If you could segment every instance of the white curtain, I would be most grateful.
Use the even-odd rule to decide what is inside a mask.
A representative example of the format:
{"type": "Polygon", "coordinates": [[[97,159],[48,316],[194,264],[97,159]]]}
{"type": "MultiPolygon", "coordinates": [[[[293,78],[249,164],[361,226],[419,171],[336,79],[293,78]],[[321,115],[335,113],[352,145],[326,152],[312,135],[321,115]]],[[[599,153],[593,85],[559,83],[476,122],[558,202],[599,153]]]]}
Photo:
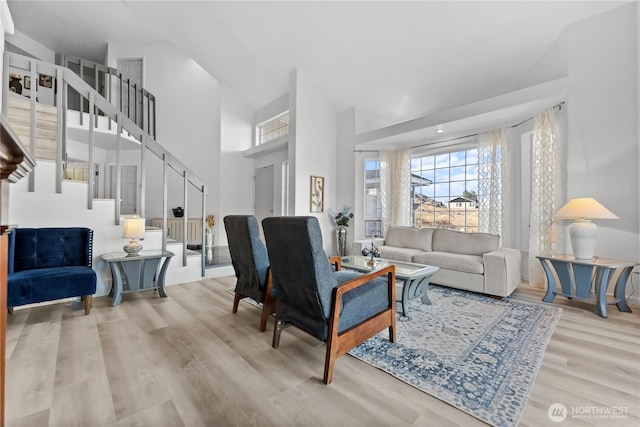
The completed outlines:
{"type": "Polygon", "coordinates": [[[510,201],[511,190],[510,186],[511,180],[509,175],[510,165],[510,160],[507,128],[483,133],[479,135],[478,166],[478,193],[479,231],[501,235],[503,244],[512,240],[507,234],[511,232],[510,221],[512,216],[509,210],[512,205],[510,201]]]}
{"type": "Polygon", "coordinates": [[[544,287],[544,274],[540,262],[535,258],[537,255],[557,252],[559,248],[560,236],[560,227],[552,219],[552,215],[559,207],[559,199],[561,187],[560,176],[560,151],[557,128],[555,122],[553,109],[548,109],[535,117],[534,135],[532,152],[531,193],[531,211],[529,245],[529,281],[531,285],[540,288],[544,287]]]}
{"type": "Polygon", "coordinates": [[[410,208],[411,204],[410,195],[410,156],[408,150],[397,150],[395,151],[383,152],[380,164],[380,177],[381,199],[383,229],[384,235],[389,226],[404,225],[411,225],[411,215],[410,208]]]}

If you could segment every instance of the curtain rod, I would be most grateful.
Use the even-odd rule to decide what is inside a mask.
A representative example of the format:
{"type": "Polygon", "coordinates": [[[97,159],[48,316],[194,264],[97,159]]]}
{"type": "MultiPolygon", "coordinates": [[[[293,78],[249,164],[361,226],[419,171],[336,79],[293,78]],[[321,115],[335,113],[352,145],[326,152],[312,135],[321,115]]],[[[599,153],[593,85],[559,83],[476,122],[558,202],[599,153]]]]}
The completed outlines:
{"type": "MultiPolygon", "coordinates": [[[[457,140],[471,137],[478,136],[478,133],[474,133],[468,135],[452,138],[447,140],[437,141],[429,143],[422,144],[410,147],[411,149],[418,148],[430,145],[449,142],[457,140]]],[[[519,126],[535,117],[530,117],[510,126],[510,128],[514,128],[519,126]]],[[[565,102],[565,101],[562,101],[550,107],[553,109],[558,108],[560,111],[565,102]]]]}

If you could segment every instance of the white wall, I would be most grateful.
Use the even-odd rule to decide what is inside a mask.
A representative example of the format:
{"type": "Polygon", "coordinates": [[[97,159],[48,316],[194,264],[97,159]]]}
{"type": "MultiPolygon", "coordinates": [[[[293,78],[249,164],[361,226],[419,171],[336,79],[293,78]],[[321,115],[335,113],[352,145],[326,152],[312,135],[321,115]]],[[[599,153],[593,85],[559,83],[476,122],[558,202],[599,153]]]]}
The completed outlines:
{"type": "Polygon", "coordinates": [[[569,79],[569,140],[567,160],[567,197],[593,197],[618,216],[621,220],[599,221],[599,236],[596,254],[602,257],[640,261],[638,246],[640,230],[638,220],[640,213],[637,203],[629,203],[640,198],[640,180],[638,160],[640,146],[638,132],[638,41],[636,35],[638,30],[637,13],[638,3],[633,3],[578,23],[567,30],[569,79]]]}
{"type": "Polygon", "coordinates": [[[252,147],[253,111],[231,91],[223,85],[221,89],[222,99],[222,123],[221,130],[222,134],[221,143],[219,178],[216,184],[220,195],[220,203],[219,216],[216,216],[216,245],[227,246],[227,239],[223,221],[224,216],[234,214],[250,215],[254,213],[253,192],[254,185],[253,176],[253,160],[243,157],[243,151],[252,147]]]}
{"type": "Polygon", "coordinates": [[[12,51],[22,51],[19,53],[26,53],[37,59],[53,64],[55,64],[56,53],[50,49],[19,31],[15,31],[14,33],[6,37],[6,41],[18,49],[8,49],[12,51]]]}
{"type": "MultiPolygon", "coordinates": [[[[640,262],[640,205],[635,201],[640,200],[640,176],[639,171],[640,147],[638,122],[640,113],[639,48],[640,7],[636,1],[580,22],[569,27],[543,57],[527,77],[530,83],[538,82],[550,75],[566,74],[568,83],[567,112],[567,127],[568,141],[566,149],[565,182],[566,200],[577,197],[593,197],[618,216],[619,220],[596,221],[599,231],[596,256],[640,262]]],[[[634,303],[640,303],[637,275],[635,277],[634,303]]],[[[570,251],[567,227],[565,227],[564,240],[566,250],[570,251]]]]}
{"type": "MultiPolygon", "coordinates": [[[[148,43],[150,44],[118,46],[113,44],[109,46],[109,65],[116,68],[118,58],[144,58],[144,74],[143,79],[145,88],[156,96],[157,141],[191,170],[208,185],[207,212],[219,216],[220,128],[220,84],[194,61],[170,43],[148,43]]],[[[157,179],[158,171],[149,171],[147,183],[146,217],[162,217],[161,205],[162,179],[157,179]]],[[[182,183],[178,177],[171,176],[168,194],[168,216],[172,217],[171,207],[183,206],[182,183]]],[[[189,200],[188,216],[198,217],[201,213],[201,200],[191,196],[189,200]]]]}
{"type": "Polygon", "coordinates": [[[289,155],[294,167],[290,169],[291,182],[295,183],[293,204],[294,208],[294,215],[310,215],[318,218],[323,235],[324,248],[328,255],[336,254],[335,235],[335,224],[328,214],[328,209],[336,210],[342,206],[336,206],[336,190],[337,186],[336,177],[336,113],[302,70],[294,70],[291,74],[290,100],[289,155]],[[310,179],[311,175],[325,177],[324,212],[320,213],[310,213],[310,179]],[[291,122],[294,122],[294,130],[292,135],[291,122]],[[291,118],[291,111],[295,112],[293,120],[291,118]]]}
{"type": "Polygon", "coordinates": [[[354,239],[361,239],[365,232],[363,219],[365,214],[364,203],[364,156],[371,153],[355,153],[355,141],[357,113],[355,109],[351,108],[337,115],[336,173],[336,192],[335,211],[345,206],[351,206],[355,218],[350,222],[347,234],[347,254],[351,253],[351,244],[354,239]]]}

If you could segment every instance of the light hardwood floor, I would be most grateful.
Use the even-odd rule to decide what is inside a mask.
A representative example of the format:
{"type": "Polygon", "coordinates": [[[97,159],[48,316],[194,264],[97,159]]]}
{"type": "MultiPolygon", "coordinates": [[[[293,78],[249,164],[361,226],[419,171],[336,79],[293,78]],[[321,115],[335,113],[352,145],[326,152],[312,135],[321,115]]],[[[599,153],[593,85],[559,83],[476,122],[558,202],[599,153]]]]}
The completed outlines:
{"type": "MultiPolygon", "coordinates": [[[[167,287],[168,298],[160,298],[152,291],[125,295],[121,306],[111,307],[109,297],[94,298],[94,308],[88,317],[63,303],[21,310],[8,317],[7,343],[6,422],[7,427],[30,426],[405,426],[466,426],[485,425],[480,421],[349,356],[338,358],[333,383],[326,387],[322,382],[325,345],[292,327],[284,331],[277,351],[270,346],[274,321],[270,320],[266,333],[258,332],[259,310],[242,301],[237,314],[231,314],[232,296],[224,289],[233,286],[235,278],[228,277],[167,287]]],[[[640,308],[631,313],[621,313],[610,305],[608,320],[596,316],[593,305],[556,298],[556,305],[563,307],[563,315],[548,346],[543,364],[521,421],[522,426],[564,425],[639,426],[640,420],[640,308]],[[564,423],[552,424],[546,413],[550,405],[557,402],[581,411],[614,407],[626,411],[626,418],[615,419],[598,417],[568,418],[564,423]]],[[[542,293],[522,285],[513,298],[540,301],[542,293]]]]}

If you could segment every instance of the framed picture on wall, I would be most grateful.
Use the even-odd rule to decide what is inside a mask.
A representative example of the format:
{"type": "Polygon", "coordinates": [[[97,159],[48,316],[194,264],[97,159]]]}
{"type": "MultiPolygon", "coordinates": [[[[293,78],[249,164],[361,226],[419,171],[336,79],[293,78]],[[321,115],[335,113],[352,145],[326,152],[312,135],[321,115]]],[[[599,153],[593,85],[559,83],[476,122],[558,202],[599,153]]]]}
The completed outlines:
{"type": "Polygon", "coordinates": [[[323,212],[324,208],[324,177],[315,176],[311,176],[310,195],[310,212],[315,213],[319,212],[323,212]]]}
{"type": "Polygon", "coordinates": [[[48,75],[43,74],[39,74],[39,85],[46,88],[52,88],[53,86],[53,77],[48,75]]]}

